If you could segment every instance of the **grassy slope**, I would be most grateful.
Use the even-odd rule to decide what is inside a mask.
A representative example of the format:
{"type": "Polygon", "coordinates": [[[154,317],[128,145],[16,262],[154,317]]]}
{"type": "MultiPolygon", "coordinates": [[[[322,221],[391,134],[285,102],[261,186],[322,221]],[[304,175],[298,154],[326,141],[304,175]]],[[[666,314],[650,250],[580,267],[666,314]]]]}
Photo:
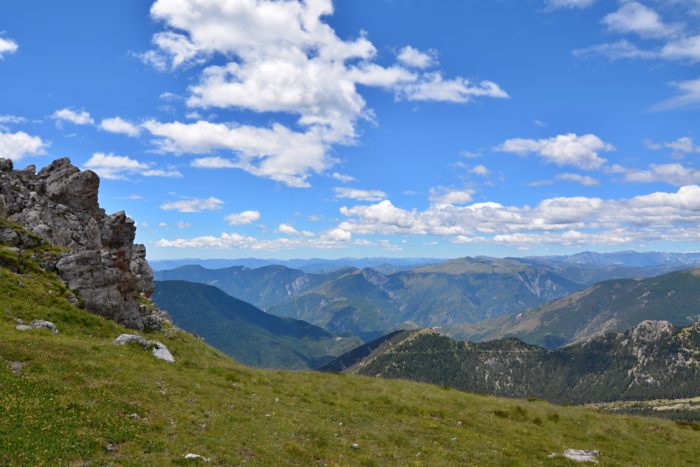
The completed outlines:
{"type": "MultiPolygon", "coordinates": [[[[150,335],[168,345],[178,362],[166,364],[135,346],[116,347],[110,341],[126,329],[72,307],[65,298],[66,291],[59,281],[25,261],[20,275],[0,266],[0,465],[65,465],[89,460],[95,464],[160,465],[184,463],[183,456],[191,451],[211,458],[213,463],[234,464],[245,462],[267,465],[405,465],[488,464],[569,465],[561,459],[548,459],[547,454],[569,448],[600,449],[603,464],[692,465],[700,454],[700,431],[668,421],[599,414],[596,410],[553,406],[543,402],[514,401],[474,395],[427,385],[350,376],[248,369],[185,333],[172,329],[150,335]],[[43,330],[19,332],[10,316],[24,319],[45,318],[55,321],[61,332],[58,336],[43,330]],[[26,362],[22,375],[13,375],[8,362],[26,362]]],[[[4,266],[18,259],[1,248],[4,266]]]]}

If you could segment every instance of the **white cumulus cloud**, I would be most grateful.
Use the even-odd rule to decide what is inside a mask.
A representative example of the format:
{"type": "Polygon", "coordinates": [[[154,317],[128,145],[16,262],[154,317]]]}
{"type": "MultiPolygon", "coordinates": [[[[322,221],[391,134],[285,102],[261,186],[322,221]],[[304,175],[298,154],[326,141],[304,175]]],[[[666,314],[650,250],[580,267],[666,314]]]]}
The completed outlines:
{"type": "Polygon", "coordinates": [[[666,24],[658,13],[652,9],[636,1],[623,2],[617,11],[609,14],[603,18],[602,22],[611,32],[624,33],[634,33],[644,37],[665,37],[675,35],[679,30],[679,26],[672,24],[666,24]]]}
{"type": "Polygon", "coordinates": [[[659,143],[647,142],[647,146],[651,149],[657,150],[666,149],[671,149],[675,155],[681,155],[693,153],[700,153],[700,146],[695,145],[694,140],[690,137],[681,137],[674,141],[659,143]]]}
{"type": "Polygon", "coordinates": [[[334,145],[357,144],[357,123],[362,120],[375,121],[375,116],[361,95],[358,85],[378,87],[394,92],[400,99],[465,103],[477,97],[508,97],[496,83],[489,81],[473,83],[461,77],[443,78],[440,72],[425,73],[420,68],[429,65],[424,52],[405,48],[397,64],[386,66],[376,64],[377,50],[362,32],[354,39],[341,39],[323,18],[334,13],[332,0],[297,1],[243,0],[157,0],[152,6],[150,15],[168,29],[153,36],[155,48],[142,56],[159,68],[177,68],[223,56],[223,63],[206,66],[196,82],[189,89],[188,106],[194,108],[246,109],[258,112],[281,113],[296,116],[298,128],[274,122],[263,128],[246,125],[230,125],[201,121],[190,124],[149,122],[144,127],[156,137],[156,142],[163,151],[192,152],[186,148],[195,148],[195,153],[209,156],[211,151],[224,149],[233,153],[225,167],[240,169],[296,187],[307,187],[310,175],[324,171],[336,162],[329,153],[334,145]],[[180,136],[180,129],[188,134],[180,136]]]}
{"type": "Polygon", "coordinates": [[[195,198],[186,199],[165,203],[160,206],[161,209],[168,211],[172,210],[183,213],[195,213],[205,211],[213,211],[220,210],[225,202],[215,197],[203,198],[205,199],[195,198]]]}
{"type": "Polygon", "coordinates": [[[135,137],[139,136],[140,132],[139,127],[119,117],[115,117],[113,118],[103,119],[100,124],[100,129],[108,132],[120,134],[124,134],[131,137],[135,137]]]}
{"type": "Polygon", "coordinates": [[[82,110],[78,111],[67,108],[63,108],[54,112],[52,116],[58,123],[65,121],[72,123],[76,125],[91,125],[95,123],[89,112],[82,110]]]}
{"type": "Polygon", "coordinates": [[[216,150],[227,149],[239,154],[238,160],[229,160],[218,157],[207,157],[194,162],[193,166],[201,168],[240,168],[252,174],[272,179],[294,187],[309,187],[307,179],[313,172],[322,172],[332,163],[326,155],[327,146],[322,137],[314,131],[303,133],[296,132],[280,124],[274,124],[270,129],[252,126],[238,126],[200,121],[189,123],[173,122],[167,124],[149,120],[143,125],[150,133],[159,138],[156,142],[161,151],[175,153],[206,154],[216,150]]]}
{"type": "Polygon", "coordinates": [[[430,201],[437,204],[446,204],[455,205],[464,204],[472,201],[473,190],[469,189],[456,190],[443,187],[430,189],[430,201]]]}
{"type": "Polygon", "coordinates": [[[435,57],[436,53],[433,51],[423,52],[411,46],[404,46],[399,52],[397,56],[398,61],[404,65],[410,67],[422,69],[431,67],[437,64],[435,57]]]}
{"type": "Polygon", "coordinates": [[[14,133],[5,133],[0,130],[0,157],[8,158],[16,162],[27,156],[44,154],[48,144],[39,137],[30,135],[22,131],[14,133]]]}
{"type": "Polygon", "coordinates": [[[334,190],[336,198],[343,199],[350,199],[364,201],[378,201],[387,197],[385,192],[378,190],[366,190],[343,187],[336,187],[334,190]]]}
{"type": "Polygon", "coordinates": [[[400,209],[387,199],[377,204],[341,208],[341,213],[347,218],[337,227],[353,234],[362,235],[384,234],[389,235],[431,235],[444,236],[461,243],[494,243],[515,245],[548,244],[568,245],[621,244],[639,241],[700,241],[700,186],[688,185],[679,188],[677,192],[658,192],[624,199],[605,199],[593,197],[561,197],[545,199],[536,205],[508,206],[492,202],[470,204],[462,206],[447,204],[434,204],[424,211],[400,209]]]}
{"type": "Polygon", "coordinates": [[[348,183],[354,181],[356,181],[355,177],[349,176],[351,175],[344,174],[337,172],[333,172],[331,176],[335,179],[340,181],[344,183],[348,183]]]}
{"type": "Polygon", "coordinates": [[[0,59],[4,58],[5,55],[15,53],[19,48],[17,43],[13,40],[0,37],[0,59]]]}
{"type": "Polygon", "coordinates": [[[152,163],[140,162],[127,156],[122,156],[98,152],[93,154],[89,160],[85,162],[84,167],[93,171],[103,178],[113,180],[124,180],[134,175],[139,175],[147,177],[158,177],[179,178],[183,176],[178,170],[166,170],[154,168],[152,163]]]}
{"type": "Polygon", "coordinates": [[[663,58],[675,60],[686,60],[692,62],[696,62],[700,61],[700,35],[694,35],[696,36],[683,37],[669,42],[663,46],[660,53],[663,58]]]}
{"type": "Polygon", "coordinates": [[[700,183],[700,170],[694,168],[686,167],[679,163],[671,163],[669,164],[651,164],[647,170],[631,169],[626,169],[624,173],[624,177],[626,181],[635,182],[659,182],[677,186],[681,186],[700,183]]]}
{"type": "Polygon", "coordinates": [[[577,183],[584,186],[594,186],[599,184],[598,180],[592,177],[573,173],[563,173],[555,176],[555,180],[577,183]]]}
{"type": "Polygon", "coordinates": [[[261,213],[258,211],[252,210],[242,211],[244,212],[233,213],[228,215],[224,218],[229,224],[233,226],[250,224],[257,221],[261,218],[261,213]]]}
{"type": "Polygon", "coordinates": [[[583,169],[595,169],[600,167],[607,161],[598,153],[615,150],[614,146],[605,142],[596,135],[590,134],[579,136],[574,133],[560,135],[547,139],[525,139],[521,138],[509,139],[496,148],[503,152],[523,155],[535,153],[547,161],[560,166],[572,166],[583,169]]]}

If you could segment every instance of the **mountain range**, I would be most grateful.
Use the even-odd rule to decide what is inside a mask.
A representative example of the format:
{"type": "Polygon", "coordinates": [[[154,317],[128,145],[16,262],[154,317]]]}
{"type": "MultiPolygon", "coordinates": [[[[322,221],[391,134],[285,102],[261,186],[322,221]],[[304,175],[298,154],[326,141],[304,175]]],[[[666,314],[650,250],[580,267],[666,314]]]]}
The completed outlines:
{"type": "Polygon", "coordinates": [[[289,318],[282,318],[266,313],[247,303],[229,296],[216,287],[182,281],[158,281],[152,298],[155,303],[170,314],[175,324],[206,339],[208,343],[246,365],[258,367],[291,369],[316,368],[360,344],[357,338],[337,336],[309,323],[289,318]]]}
{"type": "Polygon", "coordinates": [[[157,271],[157,280],[187,280],[216,286],[233,296],[249,302],[272,314],[304,320],[339,334],[359,336],[367,340],[380,336],[388,330],[410,327],[438,326],[477,321],[527,309],[564,296],[583,287],[544,268],[512,260],[480,257],[455,260],[385,275],[371,268],[348,268],[325,274],[311,274],[279,266],[270,266],[254,269],[239,267],[211,270],[198,266],[187,266],[168,271],[157,271]]]}
{"type": "Polygon", "coordinates": [[[401,271],[428,264],[436,264],[445,261],[445,259],[429,258],[391,258],[387,257],[365,258],[349,258],[331,259],[317,258],[284,260],[278,259],[245,258],[233,259],[200,259],[194,258],[188,259],[154,260],[150,262],[154,270],[159,271],[173,269],[183,266],[197,265],[210,269],[220,269],[240,266],[253,269],[268,266],[283,266],[309,273],[323,274],[346,268],[372,268],[387,273],[401,271]]]}
{"type": "Polygon", "coordinates": [[[483,341],[506,337],[516,337],[529,343],[551,348],[585,341],[608,332],[622,332],[645,320],[666,320],[677,326],[688,326],[700,320],[700,269],[690,269],[645,279],[623,279],[600,282],[582,291],[527,311],[479,323],[454,326],[445,331],[450,335],[463,340],[483,341]]]}
{"type": "Polygon", "coordinates": [[[614,278],[633,278],[648,277],[685,268],[697,261],[698,254],[624,253],[610,254],[586,253],[569,257],[512,258],[501,259],[485,257],[463,258],[418,266],[403,270],[387,273],[371,268],[357,268],[347,267],[323,273],[311,273],[281,265],[271,265],[255,268],[240,266],[218,269],[208,269],[198,265],[189,265],[154,273],[157,280],[183,280],[216,286],[232,296],[250,303],[272,314],[303,320],[342,335],[356,335],[368,341],[394,330],[424,327],[444,327],[445,332],[455,337],[479,336],[477,331],[463,327],[464,323],[477,323],[519,313],[579,291],[599,281],[614,278]]]}

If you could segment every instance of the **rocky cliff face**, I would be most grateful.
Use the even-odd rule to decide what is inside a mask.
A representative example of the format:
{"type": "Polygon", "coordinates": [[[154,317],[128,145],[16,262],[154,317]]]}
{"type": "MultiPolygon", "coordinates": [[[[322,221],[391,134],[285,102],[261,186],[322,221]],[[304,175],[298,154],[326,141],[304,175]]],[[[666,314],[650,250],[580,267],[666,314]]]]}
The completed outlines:
{"type": "MultiPolygon", "coordinates": [[[[69,287],[79,294],[87,310],[135,329],[154,329],[159,327],[165,316],[146,300],[153,292],[153,273],[145,258],[145,246],[134,243],[135,233],[134,221],[121,212],[107,215],[98,202],[99,177],[92,171],[83,171],[72,165],[68,158],[55,161],[37,174],[33,165],[23,170],[13,170],[12,160],[0,159],[0,216],[21,225],[53,245],[66,249],[46,267],[56,270],[69,287]]],[[[17,246],[21,247],[22,239],[17,238],[17,246]]],[[[11,236],[10,230],[4,234],[11,236]]]]}

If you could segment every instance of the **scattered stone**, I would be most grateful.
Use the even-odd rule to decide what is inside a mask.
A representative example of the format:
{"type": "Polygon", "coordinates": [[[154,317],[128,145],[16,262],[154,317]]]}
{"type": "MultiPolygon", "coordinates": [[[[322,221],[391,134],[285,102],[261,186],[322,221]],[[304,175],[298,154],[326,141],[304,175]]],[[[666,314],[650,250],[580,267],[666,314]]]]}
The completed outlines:
{"type": "Polygon", "coordinates": [[[578,462],[591,462],[597,464],[600,462],[596,459],[601,456],[599,450],[588,450],[566,449],[563,454],[552,453],[547,457],[551,458],[555,458],[561,456],[567,459],[572,460],[578,462]]]}
{"type": "Polygon", "coordinates": [[[139,420],[140,418],[140,416],[136,413],[131,413],[133,414],[129,414],[128,417],[129,418],[133,420],[139,420]]]}
{"type": "Polygon", "coordinates": [[[210,458],[207,458],[202,456],[198,454],[190,453],[189,453],[184,456],[185,459],[192,460],[200,460],[206,463],[210,463],[210,458]]]}
{"type": "Polygon", "coordinates": [[[354,449],[359,449],[359,444],[355,443],[352,443],[351,448],[354,449]]]}
{"type": "Polygon", "coordinates": [[[153,355],[157,358],[165,361],[170,363],[174,363],[175,361],[174,357],[164,344],[153,340],[146,342],[150,348],[153,355]]]}
{"type": "Polygon", "coordinates": [[[53,333],[57,334],[58,333],[58,329],[56,327],[52,322],[44,320],[33,320],[30,324],[30,325],[32,329],[36,329],[43,328],[48,329],[53,333]]]}
{"type": "Polygon", "coordinates": [[[121,446],[119,444],[109,443],[106,446],[106,450],[111,453],[115,453],[119,451],[121,446]]]}
{"type": "Polygon", "coordinates": [[[174,364],[175,360],[174,357],[164,344],[158,341],[152,340],[147,340],[142,336],[131,334],[122,334],[113,341],[113,345],[123,345],[131,343],[137,343],[145,349],[150,350],[153,355],[157,358],[174,364]]]}
{"type": "Polygon", "coordinates": [[[584,450],[568,449],[564,451],[564,457],[568,459],[580,462],[589,462],[598,463],[597,459],[600,455],[600,452],[597,450],[584,450]]]}
{"type": "Polygon", "coordinates": [[[28,362],[12,361],[8,363],[10,363],[10,368],[13,373],[18,376],[22,373],[23,369],[27,364],[28,366],[28,362]]]}
{"type": "Polygon", "coordinates": [[[18,281],[17,286],[21,288],[24,288],[25,286],[25,285],[22,281],[18,281]]]}
{"type": "Polygon", "coordinates": [[[147,342],[145,338],[139,335],[129,334],[122,334],[116,338],[113,342],[114,345],[123,345],[128,344],[133,342],[137,343],[145,348],[147,346],[147,342]]]}
{"type": "Polygon", "coordinates": [[[19,324],[21,325],[17,325],[15,329],[19,331],[28,331],[32,330],[32,327],[27,325],[19,324]]]}

